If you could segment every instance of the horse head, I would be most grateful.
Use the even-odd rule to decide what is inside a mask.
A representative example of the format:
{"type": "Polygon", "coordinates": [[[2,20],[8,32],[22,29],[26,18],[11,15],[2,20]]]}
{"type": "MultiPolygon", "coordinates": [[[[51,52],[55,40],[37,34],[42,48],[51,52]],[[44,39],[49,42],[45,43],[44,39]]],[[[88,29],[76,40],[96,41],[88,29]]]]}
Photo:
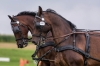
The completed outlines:
{"type": "MultiPolygon", "coordinates": [[[[21,12],[16,16],[13,17],[9,16],[7,16],[11,19],[11,23],[12,29],[16,39],[21,37],[22,34],[22,36],[28,38],[26,37],[27,35],[28,31],[30,31],[32,35],[32,37],[34,37],[33,31],[34,33],[34,27],[32,26],[34,26],[38,29],[42,29],[41,26],[42,28],[44,24],[45,25],[46,24],[41,22],[41,24],[39,24],[39,20],[40,21],[42,20],[38,18],[39,17],[35,18],[36,14],[35,12],[31,12],[27,11],[29,12],[26,11],[25,12],[21,12]],[[36,18],[38,20],[38,24],[36,20],[36,18]],[[15,28],[16,26],[16,30],[15,28]],[[25,34],[26,36],[24,36],[25,34]],[[27,32],[24,32],[25,31],[27,32]]],[[[51,40],[47,40],[44,42],[48,42],[44,44],[44,43],[43,42],[43,41],[40,42],[40,41],[37,42],[39,42],[42,44],[44,45],[42,45],[41,46],[43,48],[40,48],[36,49],[36,53],[38,51],[37,55],[39,57],[40,57],[45,53],[49,50],[47,49],[51,49],[53,45],[53,41],[51,40]],[[37,51],[39,50],[37,49],[41,49],[42,50],[37,51]]],[[[24,40],[17,40],[17,44],[19,48],[22,48],[24,44],[19,44],[24,42],[20,42],[24,40]]],[[[49,56],[54,54],[55,53],[51,53],[51,54],[46,56],[46,58],[54,59],[52,58],[55,56],[51,57],[49,56]]],[[[51,39],[52,35],[50,32],[47,34],[47,37],[50,37],[51,39]]],[[[48,64],[48,62],[44,62],[40,65],[43,65],[47,66],[48,64]]],[[[42,12],[41,11],[37,13],[40,17],[42,13],[42,12]]],[[[47,23],[46,26],[43,27],[45,27],[48,28],[47,23]]],[[[35,35],[35,36],[39,36],[39,34],[35,35]]],[[[44,36],[46,35],[41,34],[44,36]]],[[[31,56],[34,57],[34,55],[31,56]]],[[[46,29],[45,31],[47,31],[46,29]]],[[[40,47],[39,45],[38,48],[39,47],[40,47]]]]}
{"type": "Polygon", "coordinates": [[[42,10],[43,9],[39,6],[38,12],[37,13],[35,17],[34,24],[34,30],[32,40],[34,44],[42,44],[38,42],[40,41],[40,42],[44,41],[42,40],[46,38],[47,34],[51,29],[51,28],[50,24],[45,21],[48,21],[48,19],[46,20],[45,16],[46,16],[42,10]]]}
{"type": "MultiPolygon", "coordinates": [[[[51,9],[47,9],[46,11],[42,11],[42,7],[41,9],[40,5],[36,16],[35,17],[35,23],[33,36],[35,36],[31,39],[34,41],[32,42],[37,44],[38,42],[41,38],[39,37],[44,37],[45,38],[48,32],[51,31],[52,35],[54,38],[63,36],[64,35],[72,32],[72,31],[75,26],[76,25],[74,25],[69,21],[64,18],[53,10],[51,9]],[[63,31],[60,31],[61,30],[63,31]]],[[[58,42],[62,40],[63,39],[57,39],[55,42],[57,43],[58,42]]]]}
{"type": "Polygon", "coordinates": [[[27,46],[28,44],[28,29],[26,25],[25,27],[25,25],[20,22],[22,21],[19,21],[16,17],[16,16],[11,17],[10,15],[7,16],[10,18],[11,22],[11,27],[13,32],[16,39],[17,44],[18,48],[23,48],[27,46]]]}

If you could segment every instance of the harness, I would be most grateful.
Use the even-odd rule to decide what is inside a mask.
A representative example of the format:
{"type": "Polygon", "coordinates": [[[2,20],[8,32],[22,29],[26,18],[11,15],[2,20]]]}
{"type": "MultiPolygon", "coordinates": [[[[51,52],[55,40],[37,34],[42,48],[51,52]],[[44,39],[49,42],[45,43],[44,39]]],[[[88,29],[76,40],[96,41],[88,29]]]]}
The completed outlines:
{"type": "MultiPolygon", "coordinates": [[[[66,50],[71,50],[80,54],[84,57],[84,66],[87,66],[87,59],[92,59],[94,60],[100,62],[100,60],[99,59],[97,59],[91,56],[91,57],[89,53],[90,52],[90,35],[89,35],[89,32],[92,32],[92,31],[98,31],[98,30],[87,31],[87,30],[84,31],[85,30],[78,32],[74,28],[73,32],[59,37],[55,37],[51,39],[58,39],[63,37],[66,37],[64,39],[57,44],[54,45],[55,46],[45,53],[44,55],[41,56],[40,58],[34,58],[35,55],[37,54],[33,54],[33,60],[38,60],[39,61],[41,60],[41,61],[44,61],[43,57],[46,56],[47,54],[50,53],[52,50],[55,50],[56,52],[62,52],[66,50]],[[82,49],[80,49],[78,47],[76,47],[76,34],[84,34],[86,39],[86,46],[85,46],[85,51],[82,50],[82,49]],[[71,45],[70,44],[65,46],[60,46],[58,47],[58,45],[59,45],[65,41],[71,36],[73,35],[73,44],[71,45]]],[[[45,23],[44,20],[42,20],[42,18],[38,16],[38,17],[36,16],[37,18],[40,18],[42,20],[42,22],[44,22],[43,25],[40,24],[36,22],[36,25],[38,25],[40,27],[42,26],[42,27],[46,25],[44,24],[45,23]]],[[[37,37],[34,34],[33,36],[37,37]]],[[[41,36],[38,36],[38,37],[41,37],[41,36]]],[[[48,61],[48,60],[45,60],[45,61],[48,61]]],[[[43,33],[41,32],[40,34],[43,33]]],[[[79,30],[81,30],[80,28],[79,30]]],[[[78,29],[77,30],[78,30],[78,29]]]]}
{"type": "MultiPolygon", "coordinates": [[[[44,57],[52,51],[53,50],[57,52],[62,52],[66,50],[71,50],[74,51],[80,54],[84,57],[84,66],[87,66],[87,59],[93,59],[94,60],[100,62],[100,60],[99,59],[97,59],[91,56],[90,56],[89,52],[90,52],[90,35],[89,35],[89,32],[92,32],[92,31],[86,31],[84,32],[83,30],[82,32],[73,32],[74,33],[66,34],[66,35],[62,36],[61,37],[67,36],[60,42],[57,45],[52,45],[53,44],[48,42],[47,45],[46,44],[41,46],[40,46],[40,48],[38,48],[38,51],[40,48],[43,48],[51,45],[50,44],[54,47],[50,49],[50,50],[45,53],[44,55],[42,55],[40,58],[35,58],[36,53],[35,54],[34,53],[32,57],[33,57],[33,60],[38,60],[38,61],[50,61],[50,59],[45,59],[43,57],[44,57]],[[75,40],[75,34],[85,34],[85,38],[86,38],[86,46],[85,46],[85,51],[84,51],[76,47],[76,40],[75,40]],[[70,36],[73,35],[73,45],[60,46],[60,47],[56,47],[61,44],[62,42],[66,41],[70,36]]],[[[58,37],[56,37],[52,39],[58,39],[58,37]]],[[[95,30],[94,30],[95,31],[95,30]]],[[[49,38],[48,38],[49,39],[49,38]]],[[[54,43],[53,43],[54,44],[54,43]]],[[[36,52],[36,51],[35,52],[36,52]]],[[[53,61],[53,60],[52,61],[53,61]]]]}
{"type": "MultiPolygon", "coordinates": [[[[100,60],[95,58],[91,56],[90,56],[89,52],[90,52],[90,36],[89,36],[89,33],[88,33],[89,31],[86,31],[86,32],[80,32],[80,33],[84,33],[86,38],[86,46],[85,46],[85,51],[84,51],[78,48],[75,46],[76,44],[75,43],[76,41],[75,41],[75,34],[78,34],[79,32],[73,32],[73,34],[70,34],[70,35],[73,35],[73,37],[74,39],[73,39],[73,45],[66,45],[66,46],[55,47],[56,50],[55,50],[56,52],[61,52],[66,50],[71,50],[74,51],[80,54],[84,57],[84,66],[87,66],[87,59],[92,59],[94,60],[100,62],[100,60]]],[[[69,35],[69,34],[68,35],[69,35]]]]}
{"type": "Polygon", "coordinates": [[[36,49],[34,53],[33,53],[31,57],[33,57],[31,58],[37,62],[37,66],[40,64],[38,63],[42,61],[45,62],[54,62],[54,60],[44,58],[45,56],[49,54],[53,49],[54,51],[54,47],[53,46],[55,45],[54,42],[47,42],[47,43],[40,45],[36,45],[36,49]],[[36,56],[39,50],[44,48],[49,46],[52,46],[52,48],[41,56],[41,57],[36,58],[36,56]]]}
{"type": "Polygon", "coordinates": [[[56,50],[54,51],[59,52],[61,52],[67,50],[71,50],[76,52],[80,54],[84,57],[84,66],[88,65],[87,64],[87,59],[92,57],[89,55],[90,46],[89,41],[89,35],[87,31],[86,31],[85,35],[86,39],[86,44],[85,51],[82,50],[76,47],[76,43],[75,36],[76,32],[77,31],[73,30],[73,34],[70,35],[73,35],[73,45],[69,45],[57,47],[55,48],[56,50]]]}

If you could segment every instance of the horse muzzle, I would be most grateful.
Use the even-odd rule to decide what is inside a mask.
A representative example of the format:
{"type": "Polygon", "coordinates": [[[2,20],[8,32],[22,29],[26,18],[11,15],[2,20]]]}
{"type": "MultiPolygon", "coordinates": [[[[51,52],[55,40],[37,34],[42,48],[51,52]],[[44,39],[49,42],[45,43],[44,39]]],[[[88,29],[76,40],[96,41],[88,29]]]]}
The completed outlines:
{"type": "Polygon", "coordinates": [[[18,44],[18,48],[23,48],[23,45],[22,44],[18,44]]]}
{"type": "Polygon", "coordinates": [[[27,46],[28,44],[28,42],[22,44],[18,44],[18,48],[23,48],[27,46]]]}

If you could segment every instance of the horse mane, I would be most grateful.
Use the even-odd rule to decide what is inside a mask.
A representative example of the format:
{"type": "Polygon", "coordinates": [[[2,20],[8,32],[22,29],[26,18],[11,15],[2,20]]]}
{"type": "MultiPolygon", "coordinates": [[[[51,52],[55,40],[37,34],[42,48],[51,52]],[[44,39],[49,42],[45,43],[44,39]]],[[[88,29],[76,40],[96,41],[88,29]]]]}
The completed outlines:
{"type": "Polygon", "coordinates": [[[15,16],[20,16],[25,15],[34,16],[35,18],[36,13],[35,12],[27,11],[23,11],[19,13],[15,16]]]}
{"type": "MultiPolygon", "coordinates": [[[[76,29],[76,25],[75,25],[71,22],[60,15],[55,11],[52,9],[48,9],[45,11],[53,13],[59,16],[65,20],[70,26],[73,31],[73,27],[74,28],[76,29]]],[[[36,13],[36,12],[27,11],[23,11],[19,13],[15,16],[18,16],[27,15],[35,17],[36,13]]]]}
{"type": "Polygon", "coordinates": [[[65,20],[70,26],[73,31],[74,27],[76,30],[76,25],[75,25],[71,22],[60,15],[55,11],[51,9],[48,9],[45,11],[53,13],[59,16],[65,20]]]}

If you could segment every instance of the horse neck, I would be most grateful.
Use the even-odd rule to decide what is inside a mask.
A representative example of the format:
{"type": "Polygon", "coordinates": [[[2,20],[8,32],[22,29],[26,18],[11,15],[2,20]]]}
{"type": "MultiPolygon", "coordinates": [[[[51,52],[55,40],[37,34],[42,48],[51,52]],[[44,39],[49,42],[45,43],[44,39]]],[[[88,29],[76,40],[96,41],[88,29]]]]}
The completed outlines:
{"type": "Polygon", "coordinates": [[[24,15],[26,16],[17,16],[17,18],[21,23],[22,21],[22,24],[26,25],[31,33],[32,35],[33,30],[33,26],[34,18],[36,17],[30,16],[24,15]]]}
{"type": "MultiPolygon", "coordinates": [[[[49,22],[50,24],[51,22],[51,27],[52,29],[51,30],[53,37],[60,37],[67,34],[72,32],[72,29],[71,29],[69,24],[62,18],[59,16],[55,14],[49,13],[51,14],[47,14],[49,15],[47,18],[49,22]]],[[[61,41],[63,39],[58,40],[58,39],[56,40],[61,41]]]]}
{"type": "Polygon", "coordinates": [[[72,28],[71,30],[69,23],[68,25],[68,21],[67,23],[64,19],[57,15],[53,14],[48,17],[50,18],[48,18],[51,23],[52,30],[53,34],[55,37],[58,36],[64,35],[69,33],[72,32],[72,28]]]}

